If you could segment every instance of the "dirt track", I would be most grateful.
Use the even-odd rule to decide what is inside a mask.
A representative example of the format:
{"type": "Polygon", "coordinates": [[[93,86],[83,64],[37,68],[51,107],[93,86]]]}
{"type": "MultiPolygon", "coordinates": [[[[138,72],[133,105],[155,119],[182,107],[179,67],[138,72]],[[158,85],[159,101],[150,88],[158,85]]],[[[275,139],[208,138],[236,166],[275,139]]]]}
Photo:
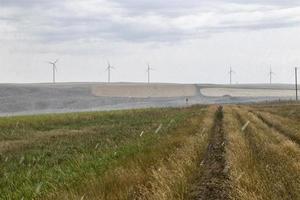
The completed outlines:
{"type": "Polygon", "coordinates": [[[192,192],[191,193],[191,199],[210,200],[222,199],[223,200],[229,199],[229,188],[227,182],[229,178],[228,175],[228,168],[226,167],[225,148],[225,135],[223,127],[223,108],[219,107],[215,115],[215,119],[214,124],[209,142],[208,148],[204,159],[201,164],[203,169],[198,180],[197,180],[192,192]]]}

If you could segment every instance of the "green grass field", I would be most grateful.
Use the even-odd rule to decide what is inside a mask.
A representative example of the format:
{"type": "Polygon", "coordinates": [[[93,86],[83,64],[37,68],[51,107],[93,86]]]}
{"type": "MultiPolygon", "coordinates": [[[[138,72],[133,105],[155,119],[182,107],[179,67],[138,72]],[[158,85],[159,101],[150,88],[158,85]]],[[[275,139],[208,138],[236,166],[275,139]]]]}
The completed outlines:
{"type": "MultiPolygon", "coordinates": [[[[139,167],[151,168],[156,166],[165,157],[173,152],[174,148],[183,141],[177,141],[183,133],[177,133],[176,129],[186,125],[186,121],[196,115],[201,115],[205,113],[205,108],[198,107],[183,109],[156,109],[91,113],[34,116],[5,118],[0,119],[1,134],[0,149],[1,171],[0,186],[1,190],[0,197],[4,199],[15,199],[50,198],[57,199],[58,197],[73,198],[85,195],[87,199],[101,197],[111,198],[128,197],[126,193],[132,188],[124,188],[124,194],[116,194],[112,186],[104,184],[105,176],[110,173],[115,177],[114,170],[118,170],[126,165],[146,165],[139,167]],[[96,183],[102,190],[97,189],[89,194],[85,194],[87,188],[94,187],[96,183]],[[95,192],[100,194],[91,194],[95,192]]],[[[114,177],[110,177],[107,184],[119,184],[112,182],[114,177]]],[[[145,181],[141,176],[139,181],[145,181]]]]}

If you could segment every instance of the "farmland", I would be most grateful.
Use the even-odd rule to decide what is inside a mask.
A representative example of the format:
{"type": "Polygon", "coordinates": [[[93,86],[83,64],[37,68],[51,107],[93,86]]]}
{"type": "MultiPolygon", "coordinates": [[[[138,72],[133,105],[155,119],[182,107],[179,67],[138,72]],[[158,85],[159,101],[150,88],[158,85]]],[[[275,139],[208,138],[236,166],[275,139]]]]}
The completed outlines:
{"type": "Polygon", "coordinates": [[[191,106],[180,108],[159,108],[101,112],[95,112],[6,117],[0,118],[0,199],[139,199],[247,199],[300,199],[300,105],[293,103],[268,104],[191,106]]]}

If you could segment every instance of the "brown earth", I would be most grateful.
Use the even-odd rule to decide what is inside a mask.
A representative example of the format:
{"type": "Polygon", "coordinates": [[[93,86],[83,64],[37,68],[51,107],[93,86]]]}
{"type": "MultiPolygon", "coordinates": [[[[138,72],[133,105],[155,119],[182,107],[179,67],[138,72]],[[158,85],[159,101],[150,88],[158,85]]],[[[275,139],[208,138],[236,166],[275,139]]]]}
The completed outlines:
{"type": "Polygon", "coordinates": [[[215,119],[214,124],[210,138],[208,148],[203,161],[201,163],[200,169],[202,169],[198,177],[195,181],[195,183],[191,192],[190,199],[209,200],[216,200],[220,199],[224,200],[229,199],[229,192],[228,179],[229,181],[228,168],[226,167],[225,148],[225,135],[223,127],[223,108],[219,107],[215,115],[215,119]]]}

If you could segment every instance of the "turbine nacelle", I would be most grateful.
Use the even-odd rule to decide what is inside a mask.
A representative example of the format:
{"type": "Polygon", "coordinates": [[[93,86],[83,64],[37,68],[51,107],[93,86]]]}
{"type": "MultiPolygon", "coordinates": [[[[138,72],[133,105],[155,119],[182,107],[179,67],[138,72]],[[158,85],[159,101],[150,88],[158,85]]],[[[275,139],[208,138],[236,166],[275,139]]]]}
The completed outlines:
{"type": "Polygon", "coordinates": [[[108,68],[107,66],[106,71],[107,71],[111,69],[115,69],[115,67],[111,66],[109,62],[108,64],[108,68]]]}

